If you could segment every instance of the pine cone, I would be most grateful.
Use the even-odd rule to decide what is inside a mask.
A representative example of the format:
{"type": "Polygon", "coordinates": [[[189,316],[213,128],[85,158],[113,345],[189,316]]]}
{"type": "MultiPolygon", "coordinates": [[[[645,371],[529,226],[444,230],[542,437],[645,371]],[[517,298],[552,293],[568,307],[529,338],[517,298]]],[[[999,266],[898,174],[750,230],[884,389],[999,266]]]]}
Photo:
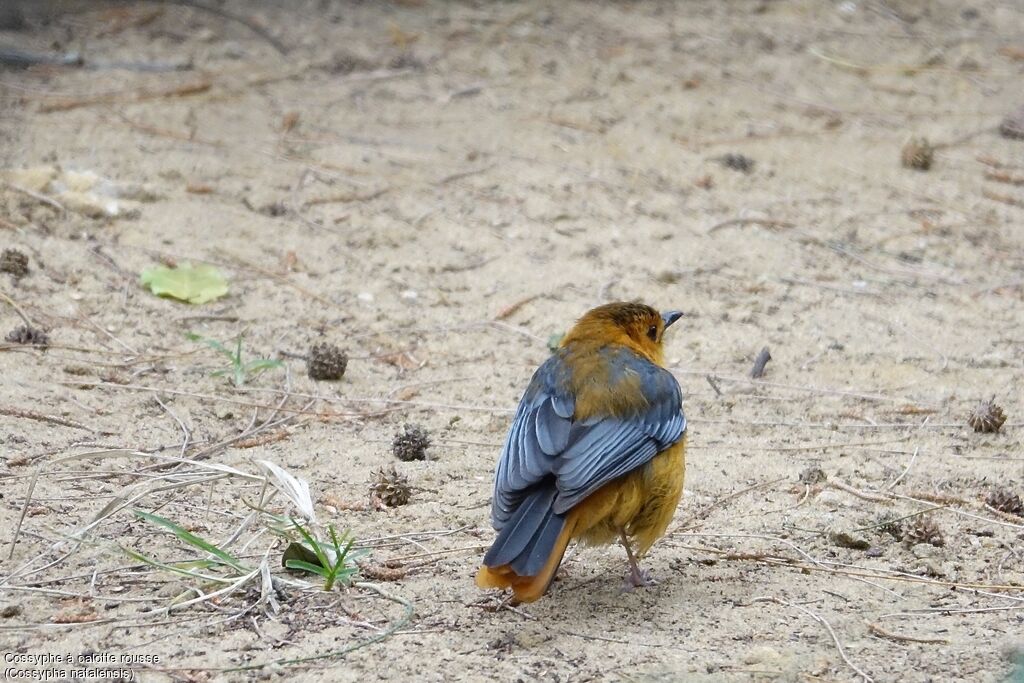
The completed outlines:
{"type": "Polygon", "coordinates": [[[885,533],[897,540],[903,539],[905,534],[905,527],[903,521],[891,519],[887,514],[879,515],[877,528],[879,532],[885,533]]]}
{"type": "Polygon", "coordinates": [[[431,444],[427,431],[418,425],[408,423],[403,426],[403,431],[396,433],[392,445],[393,454],[401,461],[426,460],[426,450],[431,444]]]}
{"type": "Polygon", "coordinates": [[[49,343],[48,335],[43,330],[25,325],[14,328],[5,338],[6,341],[13,343],[46,347],[49,343]]]}
{"type": "Polygon", "coordinates": [[[827,481],[827,475],[821,468],[815,465],[811,465],[801,471],[799,475],[799,482],[809,485],[815,485],[823,483],[827,481]]]}
{"type": "Polygon", "coordinates": [[[991,491],[986,499],[986,503],[991,507],[1002,512],[1020,516],[1024,516],[1024,503],[1019,495],[1007,488],[999,488],[991,491]]]}
{"type": "Polygon", "coordinates": [[[993,398],[987,401],[982,401],[977,405],[968,418],[968,424],[973,428],[975,432],[998,432],[1006,420],[1006,416],[1001,407],[995,404],[993,398]]]}
{"type": "Polygon", "coordinates": [[[943,546],[945,542],[941,529],[930,515],[919,516],[905,531],[904,536],[904,541],[911,546],[920,543],[927,543],[939,547],[943,546]]]}
{"type": "Polygon", "coordinates": [[[29,260],[26,254],[14,249],[4,249],[0,257],[0,272],[6,272],[11,274],[18,278],[24,277],[29,271],[28,265],[29,260]]]}
{"type": "Polygon", "coordinates": [[[337,347],[328,343],[317,343],[312,346],[308,355],[307,370],[309,377],[315,380],[340,380],[343,376],[347,367],[348,358],[346,354],[337,347]]]}
{"type": "Polygon", "coordinates": [[[373,476],[370,486],[371,495],[379,500],[387,507],[395,507],[403,505],[409,502],[411,495],[407,477],[397,472],[393,464],[389,470],[380,469],[373,476]]]}
{"type": "Polygon", "coordinates": [[[915,138],[907,142],[903,147],[901,151],[901,162],[904,167],[917,170],[926,171],[931,168],[934,158],[934,149],[927,139],[923,138],[915,138]]]}

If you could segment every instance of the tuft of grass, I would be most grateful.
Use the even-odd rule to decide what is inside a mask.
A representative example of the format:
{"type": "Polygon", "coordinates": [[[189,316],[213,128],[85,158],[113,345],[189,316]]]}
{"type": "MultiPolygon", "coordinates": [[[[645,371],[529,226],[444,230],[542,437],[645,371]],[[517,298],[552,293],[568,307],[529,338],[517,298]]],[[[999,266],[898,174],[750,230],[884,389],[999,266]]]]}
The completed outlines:
{"type": "Polygon", "coordinates": [[[346,530],[339,534],[333,524],[327,524],[328,541],[322,541],[316,538],[311,530],[293,518],[289,518],[290,526],[289,531],[297,533],[301,540],[293,540],[286,549],[283,556],[283,563],[286,568],[315,574],[323,578],[323,591],[331,591],[336,584],[346,586],[352,583],[359,570],[356,560],[368,554],[367,550],[353,549],[354,537],[346,530]]]}
{"type": "Polygon", "coordinates": [[[283,366],[282,362],[276,359],[260,358],[244,361],[242,355],[242,346],[244,333],[240,333],[237,338],[234,350],[230,349],[220,342],[194,333],[188,333],[187,336],[190,340],[204,343],[224,356],[229,361],[229,367],[210,374],[215,377],[229,376],[236,387],[241,387],[264,371],[283,366]]]}

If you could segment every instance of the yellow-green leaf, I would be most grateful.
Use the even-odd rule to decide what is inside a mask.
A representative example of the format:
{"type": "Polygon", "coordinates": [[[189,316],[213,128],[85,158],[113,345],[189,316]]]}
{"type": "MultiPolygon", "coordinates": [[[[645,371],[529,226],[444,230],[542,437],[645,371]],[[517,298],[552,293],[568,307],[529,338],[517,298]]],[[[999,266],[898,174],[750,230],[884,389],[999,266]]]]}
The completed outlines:
{"type": "Polygon", "coordinates": [[[215,267],[203,264],[195,266],[186,263],[173,268],[165,266],[156,266],[148,268],[141,273],[141,282],[155,295],[169,297],[195,304],[201,304],[211,301],[227,294],[228,286],[226,279],[215,267]]]}

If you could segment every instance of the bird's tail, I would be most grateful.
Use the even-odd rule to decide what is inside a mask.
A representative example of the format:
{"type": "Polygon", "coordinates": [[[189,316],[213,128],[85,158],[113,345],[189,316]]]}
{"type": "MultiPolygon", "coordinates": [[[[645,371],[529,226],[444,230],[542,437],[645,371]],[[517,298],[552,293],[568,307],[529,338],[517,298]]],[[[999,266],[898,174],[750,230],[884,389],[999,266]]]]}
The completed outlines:
{"type": "Polygon", "coordinates": [[[502,528],[485,558],[476,578],[479,588],[512,588],[517,599],[522,602],[533,602],[545,593],[560,563],[576,525],[576,515],[571,511],[566,515],[557,514],[551,509],[557,490],[552,487],[536,491],[527,497],[502,528]]]}

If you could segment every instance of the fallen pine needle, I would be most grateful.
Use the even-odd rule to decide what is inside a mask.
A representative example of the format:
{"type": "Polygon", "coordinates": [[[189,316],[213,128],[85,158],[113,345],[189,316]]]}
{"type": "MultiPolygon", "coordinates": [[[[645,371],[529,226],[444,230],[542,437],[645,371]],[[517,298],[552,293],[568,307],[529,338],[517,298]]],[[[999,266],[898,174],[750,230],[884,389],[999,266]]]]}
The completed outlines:
{"type": "Polygon", "coordinates": [[[865,622],[870,632],[881,637],[902,642],[909,642],[931,644],[947,644],[951,641],[943,638],[923,638],[910,636],[906,636],[888,631],[876,624],[871,622],[865,622]]]}

